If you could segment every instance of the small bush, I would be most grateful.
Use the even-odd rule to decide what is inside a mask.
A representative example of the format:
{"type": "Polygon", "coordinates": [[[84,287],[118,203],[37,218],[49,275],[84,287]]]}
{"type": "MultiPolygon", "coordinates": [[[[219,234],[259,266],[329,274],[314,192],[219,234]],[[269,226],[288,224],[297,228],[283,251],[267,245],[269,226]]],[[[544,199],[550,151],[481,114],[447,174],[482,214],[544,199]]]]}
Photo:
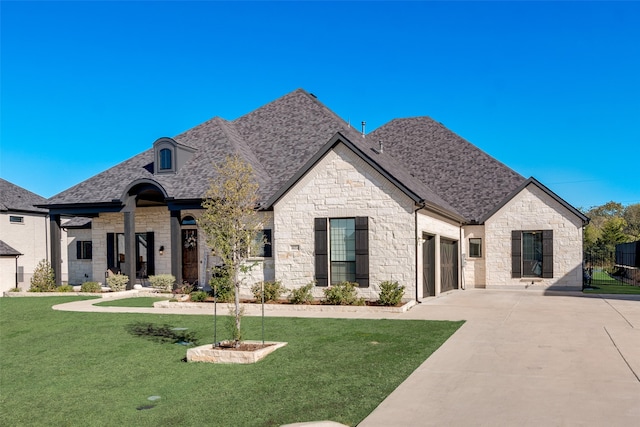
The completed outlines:
{"type": "Polygon", "coordinates": [[[212,289],[212,296],[217,296],[218,302],[228,303],[233,302],[235,298],[235,288],[232,282],[230,273],[222,267],[220,267],[214,270],[214,276],[210,280],[210,285],[212,289]]]}
{"type": "Polygon", "coordinates": [[[168,274],[161,274],[149,276],[149,281],[152,287],[159,290],[163,292],[170,292],[173,288],[174,283],[175,285],[176,279],[174,275],[168,274]]]}
{"type": "Polygon", "coordinates": [[[58,287],[57,286],[56,292],[73,292],[73,286],[69,285],[62,285],[58,287]]]}
{"type": "Polygon", "coordinates": [[[196,290],[197,290],[197,287],[185,281],[182,286],[176,289],[176,293],[188,295],[186,294],[190,294],[196,290]]]}
{"type": "Polygon", "coordinates": [[[115,274],[110,276],[106,280],[107,284],[111,289],[112,291],[116,292],[124,290],[129,281],[128,275],[119,274],[115,274]]]}
{"type": "Polygon", "coordinates": [[[251,290],[257,302],[262,302],[262,288],[264,285],[264,302],[276,301],[280,299],[282,295],[286,290],[280,281],[269,281],[257,283],[252,286],[251,290]]]}
{"type": "Polygon", "coordinates": [[[195,291],[190,294],[190,297],[191,301],[196,302],[200,302],[205,301],[208,296],[208,293],[203,291],[195,291]]]}
{"type": "Polygon", "coordinates": [[[390,281],[385,281],[380,284],[380,292],[379,296],[378,303],[385,306],[394,306],[400,303],[402,298],[404,294],[405,286],[400,286],[397,281],[392,282],[390,281]]]}
{"type": "Polygon", "coordinates": [[[52,292],[56,290],[56,285],[55,280],[54,271],[49,262],[45,260],[41,260],[35,270],[31,279],[31,286],[29,290],[31,292],[52,292]]]}
{"type": "Polygon", "coordinates": [[[316,282],[313,281],[301,287],[291,290],[288,299],[293,304],[309,304],[313,301],[313,297],[312,290],[316,282]]]}
{"type": "Polygon", "coordinates": [[[20,287],[16,287],[9,289],[8,292],[20,292],[22,291],[20,287]]]}
{"type": "Polygon", "coordinates": [[[81,285],[81,292],[96,293],[100,293],[101,291],[101,287],[99,283],[97,282],[86,282],[81,285]]]}
{"type": "Polygon", "coordinates": [[[357,284],[352,282],[345,281],[329,287],[323,290],[325,297],[322,303],[334,305],[364,305],[364,298],[357,298],[357,284]]]}

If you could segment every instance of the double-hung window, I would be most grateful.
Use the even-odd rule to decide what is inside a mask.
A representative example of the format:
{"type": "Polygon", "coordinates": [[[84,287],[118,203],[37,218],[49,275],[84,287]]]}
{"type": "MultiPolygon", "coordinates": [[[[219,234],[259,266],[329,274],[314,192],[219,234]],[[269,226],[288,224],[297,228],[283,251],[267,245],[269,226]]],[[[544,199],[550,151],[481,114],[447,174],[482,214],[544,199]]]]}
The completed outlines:
{"type": "Polygon", "coordinates": [[[346,218],[344,219],[330,219],[330,260],[331,284],[335,284],[346,281],[355,282],[356,265],[355,246],[355,218],[346,218]]]}

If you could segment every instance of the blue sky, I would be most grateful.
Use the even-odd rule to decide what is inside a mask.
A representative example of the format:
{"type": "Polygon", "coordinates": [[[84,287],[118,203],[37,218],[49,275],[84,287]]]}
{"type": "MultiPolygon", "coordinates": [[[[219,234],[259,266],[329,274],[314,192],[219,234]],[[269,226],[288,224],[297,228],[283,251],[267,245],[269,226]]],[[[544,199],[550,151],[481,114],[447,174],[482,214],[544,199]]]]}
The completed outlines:
{"type": "Polygon", "coordinates": [[[232,120],[299,87],[315,94],[321,102],[354,125],[366,120],[368,132],[397,117],[430,116],[524,176],[534,176],[574,206],[588,208],[613,200],[628,205],[640,201],[640,2],[240,2],[0,1],[1,84],[0,177],[48,198],[148,148],[160,136],[174,136],[215,116],[232,120]]]}

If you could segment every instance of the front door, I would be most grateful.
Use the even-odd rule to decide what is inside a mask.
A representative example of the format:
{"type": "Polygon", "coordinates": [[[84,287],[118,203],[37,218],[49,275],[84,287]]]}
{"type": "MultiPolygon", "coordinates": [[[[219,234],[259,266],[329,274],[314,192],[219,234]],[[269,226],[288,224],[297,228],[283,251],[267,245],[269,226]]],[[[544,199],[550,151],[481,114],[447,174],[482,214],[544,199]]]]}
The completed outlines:
{"type": "Polygon", "coordinates": [[[197,229],[182,229],[182,275],[183,281],[187,281],[188,283],[193,284],[198,281],[198,260],[197,237],[197,229]]]}
{"type": "Polygon", "coordinates": [[[442,239],[440,246],[441,280],[441,292],[449,291],[458,288],[458,270],[457,241],[454,241],[442,239]]]}

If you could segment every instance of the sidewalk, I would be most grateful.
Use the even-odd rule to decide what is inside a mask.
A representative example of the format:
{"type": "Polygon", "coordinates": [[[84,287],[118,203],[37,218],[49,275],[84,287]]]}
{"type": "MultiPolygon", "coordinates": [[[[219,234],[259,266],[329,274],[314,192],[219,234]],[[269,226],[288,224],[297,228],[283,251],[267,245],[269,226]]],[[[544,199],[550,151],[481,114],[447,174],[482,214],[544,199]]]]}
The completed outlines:
{"type": "MultiPolygon", "coordinates": [[[[375,317],[404,319],[467,320],[465,324],[390,395],[361,423],[361,427],[418,426],[555,426],[564,425],[605,426],[634,426],[640,424],[640,296],[602,296],[577,293],[543,293],[538,291],[467,290],[455,292],[428,300],[404,313],[384,313],[375,317]]],[[[210,310],[106,307],[93,306],[97,299],[57,305],[54,309],[80,311],[160,313],[165,314],[211,314],[210,310]]],[[[279,316],[347,317],[370,318],[375,316],[361,313],[310,313],[290,311],[264,314],[279,316]]]]}

